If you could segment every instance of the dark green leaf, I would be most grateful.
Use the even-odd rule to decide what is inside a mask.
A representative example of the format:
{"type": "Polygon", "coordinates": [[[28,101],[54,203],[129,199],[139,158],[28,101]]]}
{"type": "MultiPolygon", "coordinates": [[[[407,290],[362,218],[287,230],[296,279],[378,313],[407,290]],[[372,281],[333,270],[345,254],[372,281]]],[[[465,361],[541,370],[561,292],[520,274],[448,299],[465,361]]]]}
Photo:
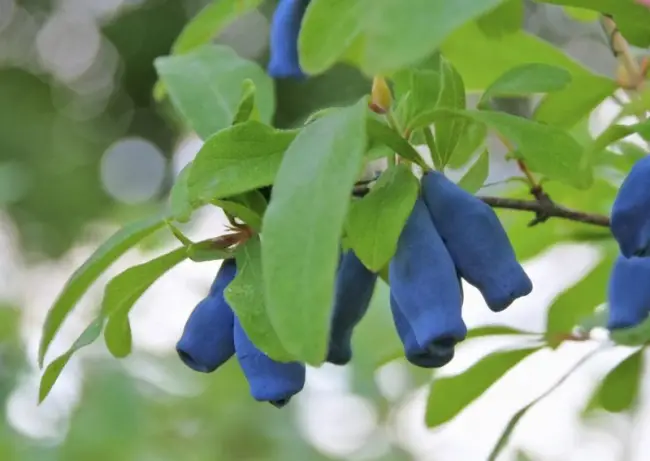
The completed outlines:
{"type": "Polygon", "coordinates": [[[609,372],[594,392],[585,409],[588,412],[597,408],[601,408],[609,412],[618,413],[630,409],[637,399],[642,377],[643,349],[640,349],[630,355],[609,372]]]}
{"type": "Polygon", "coordinates": [[[539,64],[524,64],[511,69],[503,74],[494,82],[488,87],[482,96],[479,106],[487,104],[490,98],[501,96],[522,96],[539,93],[547,93],[557,91],[563,89],[570,83],[572,78],[570,73],[564,69],[559,67],[546,64],[539,64]]]}
{"type": "Polygon", "coordinates": [[[404,158],[427,170],[430,169],[422,158],[409,142],[387,125],[381,122],[375,118],[371,116],[367,118],[367,132],[369,139],[378,143],[382,143],[389,147],[395,152],[404,158]]]}
{"type": "Polygon", "coordinates": [[[261,231],[262,219],[267,203],[263,195],[257,190],[251,190],[251,191],[221,200],[214,200],[213,204],[223,209],[223,211],[231,216],[239,219],[248,225],[256,232],[261,231]]]}
{"type": "Polygon", "coordinates": [[[293,360],[292,356],[285,350],[272,325],[268,315],[264,298],[264,281],[262,271],[261,246],[259,236],[250,239],[236,250],[237,275],[224,291],[224,297],[235,313],[248,337],[257,347],[274,360],[288,362],[293,360]]]}
{"type": "Polygon", "coordinates": [[[495,352],[485,357],[466,371],[456,376],[436,379],[432,384],[426,411],[426,423],[428,427],[435,427],[447,422],[453,418],[480,396],[508,371],[539,348],[532,348],[495,352]]]}
{"type": "Polygon", "coordinates": [[[100,316],[89,325],[76,340],[68,351],[53,361],[49,364],[41,378],[39,393],[39,403],[43,401],[47,396],[67,363],[73,354],[80,349],[93,343],[100,336],[104,323],[104,317],[100,316]]]}
{"type": "Polygon", "coordinates": [[[397,165],[384,172],[368,194],[364,198],[353,203],[347,218],[345,228],[349,244],[361,261],[371,270],[376,272],[383,268],[390,260],[396,251],[398,239],[417,198],[419,187],[419,183],[409,168],[404,165],[397,165]]]}
{"type": "Polygon", "coordinates": [[[171,214],[174,220],[183,223],[188,222],[191,217],[194,208],[189,199],[188,184],[188,180],[192,166],[191,161],[183,168],[177,177],[171,190],[170,195],[171,214]]]}
{"type": "Polygon", "coordinates": [[[473,194],[480,190],[487,179],[489,174],[489,154],[486,149],[477,160],[459,181],[458,184],[461,188],[473,194]]]}
{"type": "Polygon", "coordinates": [[[51,342],[67,315],[90,286],[115,260],[146,237],[164,226],[166,219],[162,216],[155,216],[129,224],[114,234],[97,249],[70,277],[54,304],[49,310],[44,324],[42,337],[40,342],[38,359],[39,367],[43,366],[44,357],[51,342]]]}
{"type": "Polygon", "coordinates": [[[297,135],[298,131],[283,131],[274,129],[258,121],[248,121],[222,130],[207,140],[193,161],[193,166],[188,179],[189,198],[195,203],[207,203],[217,199],[223,198],[272,184],[286,150],[297,135]]]}
{"type": "Polygon", "coordinates": [[[274,327],[287,350],[301,360],[316,366],[324,360],[327,346],[330,313],[340,240],[349,202],[349,196],[361,168],[367,145],[366,131],[367,101],[365,97],[354,106],[336,111],[313,122],[303,129],[286,152],[274,184],[273,197],[263,220],[264,235],[262,255],[267,307],[274,327]]]}
{"type": "Polygon", "coordinates": [[[191,21],[187,23],[183,30],[176,40],[172,48],[173,54],[179,54],[186,53],[210,42],[217,34],[244,14],[257,8],[262,2],[262,0],[214,0],[200,11],[191,21]]]}
{"type": "Polygon", "coordinates": [[[135,303],[150,286],[170,269],[178,264],[187,258],[187,249],[183,246],[170,252],[144,263],[131,267],[114,277],[106,286],[102,303],[102,314],[108,317],[118,313],[122,313],[129,312],[135,303]]]}
{"type": "Polygon", "coordinates": [[[273,82],[263,69],[256,64],[240,57],[229,47],[213,45],[205,45],[187,54],[157,58],[154,63],[160,77],[168,90],[172,103],[203,140],[233,123],[239,106],[242,81],[248,78],[252,80],[256,88],[256,101],[261,121],[270,122],[275,109],[275,100],[273,82]]]}

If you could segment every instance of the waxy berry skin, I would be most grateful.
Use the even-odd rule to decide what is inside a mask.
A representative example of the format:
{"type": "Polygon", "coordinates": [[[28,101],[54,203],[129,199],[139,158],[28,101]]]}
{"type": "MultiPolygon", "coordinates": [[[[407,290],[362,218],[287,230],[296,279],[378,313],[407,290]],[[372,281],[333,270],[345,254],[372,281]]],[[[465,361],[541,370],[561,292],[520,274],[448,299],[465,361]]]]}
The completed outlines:
{"type": "Polygon", "coordinates": [[[635,163],[620,187],[613,205],[611,215],[611,231],[619,245],[621,254],[628,258],[635,256],[650,256],[650,156],[646,156],[635,163]]]}
{"type": "Polygon", "coordinates": [[[395,254],[389,265],[389,278],[391,290],[391,306],[395,323],[405,348],[406,355],[422,363],[436,364],[451,360],[450,348],[465,338],[467,329],[462,317],[463,294],[454,264],[431,219],[422,197],[417,200],[400,236],[395,254]],[[432,353],[436,356],[429,361],[425,356],[432,353]]]}
{"type": "Polygon", "coordinates": [[[289,403],[292,397],[303,389],[305,382],[306,370],[303,364],[296,362],[285,363],[274,361],[257,348],[250,340],[243,329],[238,319],[235,319],[234,332],[235,349],[237,359],[249,385],[250,392],[254,399],[261,402],[269,402],[279,409],[289,403]]]}
{"type": "Polygon", "coordinates": [[[220,268],[210,289],[210,294],[196,306],[187,321],[182,335],[176,346],[177,353],[185,365],[198,372],[209,373],[214,371],[230,359],[235,354],[233,332],[234,320],[235,316],[223,296],[223,291],[230,282],[235,278],[236,268],[234,260],[225,260],[220,268]]]}
{"type": "Polygon", "coordinates": [[[422,179],[422,192],[431,217],[450,254],[459,274],[469,283],[479,290],[491,310],[497,312],[504,310],[518,298],[528,295],[532,290],[532,282],[516,258],[514,250],[502,225],[493,209],[481,200],[465,191],[438,172],[428,172],[422,179]]]}

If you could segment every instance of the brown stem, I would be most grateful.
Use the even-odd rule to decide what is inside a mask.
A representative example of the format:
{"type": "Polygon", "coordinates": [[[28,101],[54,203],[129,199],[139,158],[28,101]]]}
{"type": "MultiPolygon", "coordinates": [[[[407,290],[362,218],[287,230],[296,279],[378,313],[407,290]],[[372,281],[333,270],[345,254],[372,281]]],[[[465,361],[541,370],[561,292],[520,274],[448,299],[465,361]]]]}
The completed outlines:
{"type": "Polygon", "coordinates": [[[602,215],[583,212],[566,208],[546,200],[541,201],[537,200],[532,201],[497,197],[479,196],[480,199],[492,207],[532,212],[536,214],[536,218],[531,222],[531,226],[537,224],[551,218],[558,218],[604,227],[610,227],[610,221],[609,217],[602,215]]]}

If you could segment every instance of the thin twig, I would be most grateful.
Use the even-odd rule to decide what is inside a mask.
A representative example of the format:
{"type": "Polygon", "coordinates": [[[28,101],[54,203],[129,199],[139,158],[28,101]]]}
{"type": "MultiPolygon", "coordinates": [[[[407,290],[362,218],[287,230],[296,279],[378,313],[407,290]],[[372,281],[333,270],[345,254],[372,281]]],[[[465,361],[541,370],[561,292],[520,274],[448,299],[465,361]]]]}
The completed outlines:
{"type": "Polygon", "coordinates": [[[558,218],[604,227],[610,227],[610,218],[604,215],[588,213],[570,209],[554,203],[536,200],[523,200],[497,197],[479,196],[480,199],[489,205],[494,208],[499,208],[533,212],[537,215],[536,219],[532,221],[530,225],[534,225],[544,221],[550,218],[558,218]]]}

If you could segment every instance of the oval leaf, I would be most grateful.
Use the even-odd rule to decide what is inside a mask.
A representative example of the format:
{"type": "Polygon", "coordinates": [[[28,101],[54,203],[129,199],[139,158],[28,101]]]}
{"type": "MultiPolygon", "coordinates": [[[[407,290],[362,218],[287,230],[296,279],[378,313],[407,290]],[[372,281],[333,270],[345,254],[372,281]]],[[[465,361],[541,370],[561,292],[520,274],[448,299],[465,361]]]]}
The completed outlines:
{"type": "Polygon", "coordinates": [[[196,204],[209,202],[272,184],[282,161],[285,151],[296,137],[298,130],[286,131],[274,129],[260,122],[252,120],[222,130],[207,140],[200,150],[193,162],[193,166],[188,178],[188,188],[190,200],[196,204]]]}
{"type": "Polygon", "coordinates": [[[239,107],[242,81],[246,79],[252,80],[256,88],[256,101],[259,109],[260,119],[264,122],[270,122],[275,109],[275,96],[273,82],[259,65],[238,56],[235,51],[228,47],[213,45],[205,45],[187,54],[157,58],[154,63],[160,77],[166,87],[173,105],[203,140],[233,123],[239,107]]]}
{"type": "Polygon", "coordinates": [[[347,218],[345,228],[349,244],[361,261],[371,270],[377,272],[383,268],[390,260],[396,251],[398,239],[417,198],[419,187],[419,183],[409,168],[404,165],[397,165],[384,172],[376,183],[365,197],[353,203],[347,218]]]}
{"type": "Polygon", "coordinates": [[[303,129],[286,152],[274,185],[273,196],[263,220],[264,230],[262,256],[267,306],[271,320],[283,344],[298,359],[314,365],[322,363],[326,354],[330,315],[341,234],[349,202],[349,197],[361,168],[367,144],[366,135],[367,101],[365,97],[354,106],[339,110],[315,120],[303,129]]]}
{"type": "Polygon", "coordinates": [[[609,372],[593,394],[586,408],[587,412],[597,408],[601,408],[609,412],[618,413],[630,409],[637,399],[642,378],[643,349],[640,349],[630,355],[609,372]]]}

